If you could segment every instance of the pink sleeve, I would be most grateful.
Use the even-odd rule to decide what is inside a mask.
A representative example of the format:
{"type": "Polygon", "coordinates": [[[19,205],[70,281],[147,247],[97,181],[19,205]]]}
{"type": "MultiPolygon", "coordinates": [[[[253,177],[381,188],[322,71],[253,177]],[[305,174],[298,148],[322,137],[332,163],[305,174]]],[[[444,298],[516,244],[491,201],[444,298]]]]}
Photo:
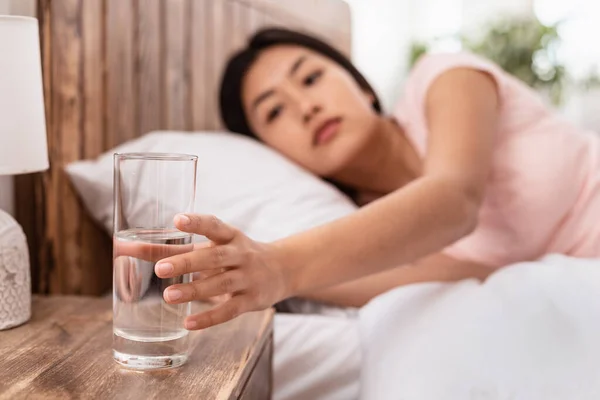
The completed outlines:
{"type": "MultiPolygon", "coordinates": [[[[455,53],[453,54],[433,54],[423,56],[414,66],[408,78],[405,88],[405,101],[396,112],[407,126],[407,134],[414,144],[422,157],[426,157],[428,136],[428,131],[425,110],[425,105],[427,93],[433,82],[445,72],[455,68],[472,68],[489,74],[495,81],[498,89],[501,104],[508,86],[507,75],[501,68],[489,61],[469,53],[455,53]]],[[[502,263],[504,254],[500,254],[495,258],[490,255],[501,249],[486,249],[493,233],[478,229],[476,232],[443,250],[448,255],[458,259],[480,262],[486,264],[491,262],[495,267],[502,263]]]]}
{"type": "Polygon", "coordinates": [[[470,53],[443,53],[426,55],[419,59],[413,68],[411,72],[407,89],[407,93],[415,103],[424,109],[427,93],[434,81],[444,73],[455,68],[469,68],[484,72],[490,75],[496,83],[501,101],[504,96],[506,81],[506,74],[501,68],[490,61],[470,53]]]}

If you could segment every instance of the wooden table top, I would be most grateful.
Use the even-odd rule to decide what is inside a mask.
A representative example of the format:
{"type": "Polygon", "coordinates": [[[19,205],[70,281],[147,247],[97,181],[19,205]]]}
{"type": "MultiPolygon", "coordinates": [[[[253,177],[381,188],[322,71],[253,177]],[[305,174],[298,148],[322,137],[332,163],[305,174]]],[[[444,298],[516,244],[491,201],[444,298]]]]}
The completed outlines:
{"type": "Polygon", "coordinates": [[[194,349],[185,365],[176,369],[147,372],[137,372],[122,368],[112,358],[112,299],[71,296],[34,297],[32,307],[32,319],[22,326],[0,332],[0,399],[73,399],[77,398],[104,399],[181,399],[190,398],[206,400],[215,399],[228,399],[240,391],[260,353],[271,334],[273,311],[269,310],[243,315],[225,324],[202,331],[191,333],[194,349]]]}

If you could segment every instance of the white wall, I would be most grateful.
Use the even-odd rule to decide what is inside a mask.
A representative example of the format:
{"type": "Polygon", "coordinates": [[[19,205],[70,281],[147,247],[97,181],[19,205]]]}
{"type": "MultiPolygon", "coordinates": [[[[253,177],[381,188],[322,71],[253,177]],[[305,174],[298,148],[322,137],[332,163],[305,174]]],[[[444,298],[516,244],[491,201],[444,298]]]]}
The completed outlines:
{"type": "MultiPolygon", "coordinates": [[[[17,15],[35,16],[36,4],[36,0],[0,0],[0,15],[4,14],[17,15]]],[[[4,210],[14,215],[14,201],[13,178],[9,176],[0,176],[0,209],[4,210]]]]}
{"type": "Polygon", "coordinates": [[[534,0],[495,0],[491,1],[473,0],[463,0],[463,6],[462,12],[463,16],[463,30],[468,33],[475,29],[481,28],[483,23],[497,15],[531,16],[533,13],[533,6],[534,0]]]}
{"type": "Polygon", "coordinates": [[[406,74],[409,48],[413,40],[429,40],[436,37],[454,34],[462,28],[469,29],[476,26],[496,14],[502,13],[523,14],[532,12],[533,0],[353,0],[345,0],[351,6],[353,29],[353,62],[366,77],[378,93],[385,107],[389,111],[401,93],[403,80],[406,74]]]}
{"type": "MultiPolygon", "coordinates": [[[[403,82],[407,72],[407,61],[410,44],[414,40],[425,41],[454,34],[460,30],[464,33],[471,34],[492,18],[499,15],[510,15],[525,16],[535,14],[545,23],[553,23],[565,17],[572,18],[560,28],[564,46],[560,52],[560,57],[566,64],[570,74],[579,79],[594,63],[600,72],[600,46],[591,46],[582,52],[580,43],[600,36],[600,24],[596,21],[600,11],[600,0],[387,0],[345,0],[352,8],[353,28],[353,61],[378,93],[386,110],[391,111],[393,105],[401,94],[403,82]]],[[[578,90],[568,93],[565,104],[562,109],[566,116],[579,125],[600,132],[600,88],[588,93],[578,90]]],[[[454,50],[458,44],[451,40],[440,43],[439,50],[454,50]]]]}
{"type": "Polygon", "coordinates": [[[401,83],[405,73],[408,47],[410,40],[410,0],[346,0],[350,5],[352,10],[353,60],[358,69],[363,73],[380,97],[385,109],[389,110],[400,94],[401,83]]]}

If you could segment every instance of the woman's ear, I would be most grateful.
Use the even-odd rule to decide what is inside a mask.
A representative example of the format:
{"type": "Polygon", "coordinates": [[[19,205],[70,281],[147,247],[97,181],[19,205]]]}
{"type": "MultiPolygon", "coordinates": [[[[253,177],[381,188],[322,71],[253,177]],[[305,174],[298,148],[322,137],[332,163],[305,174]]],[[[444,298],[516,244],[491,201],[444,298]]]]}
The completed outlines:
{"type": "Polygon", "coordinates": [[[368,101],[375,110],[377,108],[376,105],[377,100],[375,94],[369,91],[364,91],[364,93],[368,101]]]}
{"type": "Polygon", "coordinates": [[[375,97],[373,93],[369,91],[365,91],[364,93],[370,103],[373,104],[375,101],[375,97]]]}
{"type": "Polygon", "coordinates": [[[368,101],[371,105],[375,105],[376,99],[375,95],[370,91],[365,90],[364,93],[368,101]]]}

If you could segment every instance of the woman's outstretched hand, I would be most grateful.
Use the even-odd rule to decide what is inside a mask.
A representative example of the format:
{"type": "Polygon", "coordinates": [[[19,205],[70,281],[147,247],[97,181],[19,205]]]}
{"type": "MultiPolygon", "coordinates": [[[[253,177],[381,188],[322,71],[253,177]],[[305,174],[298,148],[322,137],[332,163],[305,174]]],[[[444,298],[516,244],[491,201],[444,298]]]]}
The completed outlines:
{"type": "Polygon", "coordinates": [[[163,296],[166,302],[173,304],[183,303],[195,300],[207,300],[215,297],[229,294],[228,299],[209,311],[190,316],[185,321],[185,328],[191,330],[204,329],[230,320],[243,313],[265,309],[289,296],[289,283],[281,264],[275,257],[275,248],[271,245],[254,241],[236,229],[211,216],[187,214],[176,216],[175,221],[176,228],[182,231],[205,236],[211,241],[209,245],[195,246],[192,251],[162,259],[155,265],[155,272],[161,278],[168,278],[190,273],[199,273],[203,278],[187,284],[172,285],[165,290],[163,296]]]}

